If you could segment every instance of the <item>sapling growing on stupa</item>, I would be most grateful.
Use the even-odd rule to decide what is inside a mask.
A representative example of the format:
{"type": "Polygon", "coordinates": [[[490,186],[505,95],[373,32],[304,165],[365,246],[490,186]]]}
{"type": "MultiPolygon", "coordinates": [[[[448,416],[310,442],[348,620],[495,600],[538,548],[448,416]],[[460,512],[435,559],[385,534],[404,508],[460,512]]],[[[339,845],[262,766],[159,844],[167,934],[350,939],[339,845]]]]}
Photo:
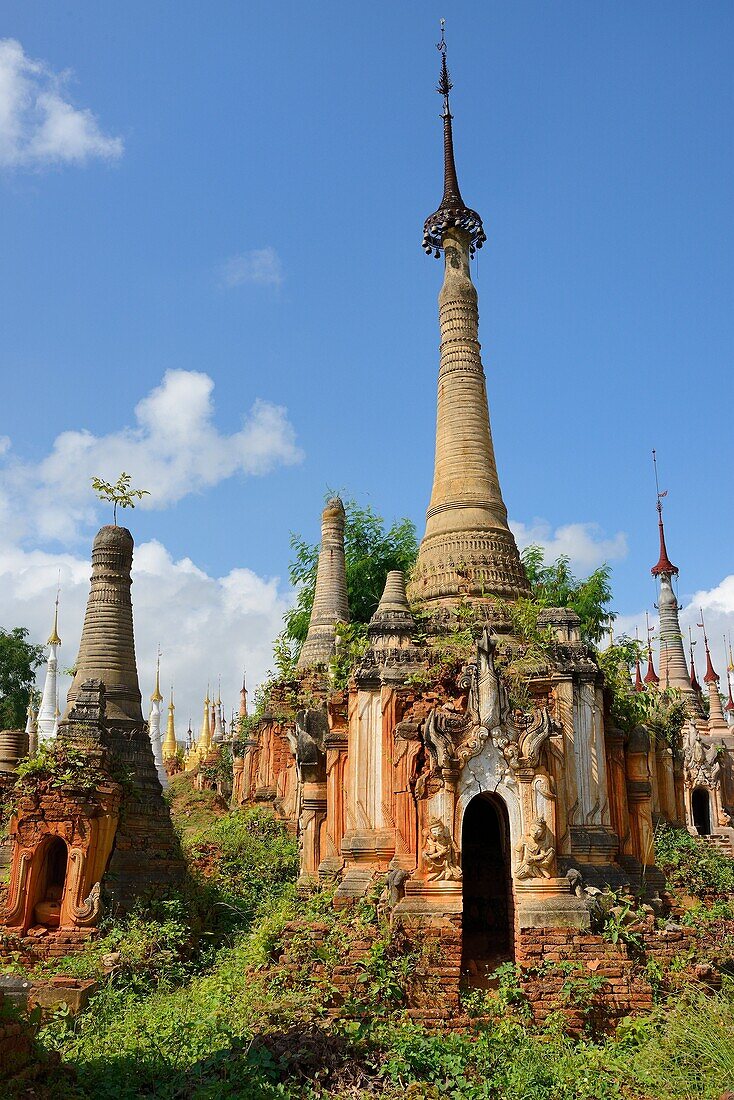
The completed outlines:
{"type": "Polygon", "coordinates": [[[100,500],[111,502],[113,506],[113,520],[115,527],[117,524],[116,513],[118,505],[122,508],[135,508],[135,501],[146,495],[150,495],[148,490],[131,488],[131,476],[123,470],[116,483],[110,483],[96,476],[91,479],[91,483],[100,500]]]}

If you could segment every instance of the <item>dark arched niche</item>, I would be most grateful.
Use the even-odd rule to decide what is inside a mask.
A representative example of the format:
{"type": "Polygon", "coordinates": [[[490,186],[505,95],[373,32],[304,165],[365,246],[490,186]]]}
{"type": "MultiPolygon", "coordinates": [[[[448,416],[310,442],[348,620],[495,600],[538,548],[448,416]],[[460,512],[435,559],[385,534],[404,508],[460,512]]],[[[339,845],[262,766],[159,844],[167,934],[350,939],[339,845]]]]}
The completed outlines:
{"type": "Polygon", "coordinates": [[[462,934],[462,972],[470,985],[484,985],[488,974],[500,963],[512,959],[514,952],[514,917],[512,899],[509,821],[505,805],[498,797],[491,795],[477,795],[466,807],[462,827],[463,914],[462,934]]]}
{"type": "Polygon", "coordinates": [[[706,836],[711,835],[711,804],[709,790],[699,787],[692,792],[692,813],[694,824],[700,836],[706,836]]]}

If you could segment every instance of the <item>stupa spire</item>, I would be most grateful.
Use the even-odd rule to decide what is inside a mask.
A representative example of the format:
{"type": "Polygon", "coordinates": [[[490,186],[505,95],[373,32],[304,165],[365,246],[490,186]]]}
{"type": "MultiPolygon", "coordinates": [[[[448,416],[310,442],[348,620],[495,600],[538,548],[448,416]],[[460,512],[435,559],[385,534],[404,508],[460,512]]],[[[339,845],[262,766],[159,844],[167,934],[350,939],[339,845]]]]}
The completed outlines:
{"type": "Polygon", "coordinates": [[[203,719],[199,739],[197,745],[201,759],[203,760],[210,746],[211,740],[210,711],[209,687],[207,687],[207,694],[204,702],[203,711],[203,719]]]}
{"type": "Polygon", "coordinates": [[[443,239],[445,231],[451,227],[461,229],[469,236],[469,250],[472,257],[477,248],[481,248],[486,239],[481,218],[477,213],[466,206],[461,195],[455,163],[452,122],[453,117],[450,111],[449,97],[452,86],[446,62],[445,20],[441,19],[441,41],[436,45],[441,54],[441,68],[437,90],[443,99],[442,117],[443,121],[444,156],[444,188],[440,207],[424,222],[423,248],[430,255],[433,251],[437,259],[444,247],[443,239]]]}
{"type": "Polygon", "coordinates": [[[667,490],[661,492],[659,486],[656,451],[652,451],[655,479],[659,540],[659,558],[650,573],[659,580],[659,594],[658,598],[660,645],[660,678],[665,687],[673,687],[681,692],[689,715],[694,720],[700,720],[703,716],[700,700],[695,693],[688,670],[679,616],[680,607],[672,586],[672,577],[678,575],[679,570],[670,560],[667,552],[664,529],[662,500],[667,496],[667,490]]]}
{"type": "Polygon", "coordinates": [[[247,707],[247,697],[248,693],[246,683],[246,669],[243,669],[243,677],[242,686],[240,690],[240,696],[239,715],[242,717],[247,717],[248,712],[247,707]]]}
{"type": "Polygon", "coordinates": [[[157,652],[155,686],[151,698],[151,707],[148,720],[148,730],[156,769],[161,786],[165,789],[169,783],[163,763],[163,757],[161,737],[161,711],[160,707],[163,697],[160,691],[160,661],[161,653],[159,645],[157,652]]]}
{"type": "Polygon", "coordinates": [[[698,625],[703,632],[706,656],[706,672],[704,676],[704,682],[707,686],[709,699],[709,711],[708,724],[709,732],[712,733],[718,730],[725,731],[728,727],[723,712],[719,688],[719,677],[713,666],[705,625],[705,621],[702,609],[700,609],[701,620],[698,625]]]}
{"type": "Polygon", "coordinates": [[[726,670],[726,677],[728,698],[724,708],[727,720],[730,725],[734,724],[734,699],[732,695],[731,677],[734,670],[734,662],[732,659],[731,644],[724,635],[724,651],[726,654],[728,648],[729,659],[726,670]]]}
{"type": "Polygon", "coordinates": [[[646,673],[644,679],[645,685],[659,685],[659,678],[655,671],[651,641],[652,630],[649,624],[649,618],[646,611],[647,647],[648,660],[646,673]]]}
{"type": "Polygon", "coordinates": [[[691,627],[689,625],[689,642],[690,664],[690,679],[691,687],[696,695],[701,696],[702,694],[702,689],[696,675],[694,657],[694,647],[695,643],[693,639],[691,627]]]}
{"type": "Polygon", "coordinates": [[[100,679],[105,683],[106,714],[110,724],[131,723],[140,726],[143,722],[141,699],[135,655],[131,593],[131,571],[134,541],[129,529],[116,525],[107,525],[99,530],[93,542],[91,583],[76,666],[77,671],[67,697],[67,714],[74,704],[82,684],[87,680],[100,679]]]}
{"type": "Polygon", "coordinates": [[[175,711],[173,687],[171,685],[167,722],[166,733],[162,748],[163,761],[177,757],[177,745],[175,731],[175,711]]]}
{"type": "Polygon", "coordinates": [[[449,606],[466,599],[490,604],[492,596],[512,599],[528,593],[529,586],[508,521],[500,487],[491,432],[485,378],[479,345],[477,293],[471,279],[469,259],[486,238],[479,215],[464,205],[456,175],[449,95],[451,84],[448,73],[442,27],[440,81],[437,89],[443,98],[444,154],[444,195],[437,211],[425,222],[424,243],[427,252],[444,253],[444,282],[439,296],[440,350],[434,478],[425,531],[409,592],[411,600],[429,607],[449,606]]]}
{"type": "Polygon", "coordinates": [[[61,645],[61,641],[58,630],[58,621],[60,588],[57,584],[53,624],[47,643],[48,649],[46,672],[41,700],[37,717],[37,739],[39,744],[49,740],[55,736],[58,729],[58,651],[61,645]]]}
{"type": "Polygon", "coordinates": [[[321,545],[318,562],[314,598],[308,632],[297,662],[299,670],[328,663],[334,650],[337,623],[349,623],[349,611],[347,595],[345,554],[344,547],[345,513],[341,498],[335,497],[328,501],[322,514],[321,545]]]}

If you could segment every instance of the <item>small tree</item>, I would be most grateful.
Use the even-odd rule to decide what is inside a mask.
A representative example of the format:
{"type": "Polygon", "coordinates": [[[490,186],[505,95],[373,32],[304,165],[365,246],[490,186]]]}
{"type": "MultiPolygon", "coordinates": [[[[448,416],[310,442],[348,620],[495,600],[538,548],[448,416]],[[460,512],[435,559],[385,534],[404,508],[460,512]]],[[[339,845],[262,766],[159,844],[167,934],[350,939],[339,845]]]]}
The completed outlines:
{"type": "Polygon", "coordinates": [[[117,525],[116,513],[118,505],[122,508],[135,508],[135,501],[146,495],[150,495],[148,490],[131,488],[131,476],[123,471],[120,475],[116,483],[112,484],[98,477],[92,477],[91,484],[100,499],[113,503],[113,516],[114,524],[117,525]]]}
{"type": "Polygon", "coordinates": [[[521,557],[532,589],[532,601],[543,607],[567,607],[573,610],[580,616],[582,633],[585,639],[596,644],[602,639],[613,617],[608,606],[612,598],[610,579],[611,570],[608,565],[604,564],[584,579],[577,578],[570,569],[570,559],[563,555],[551,563],[546,563],[542,546],[532,545],[523,550],[521,557]]]}
{"type": "Polygon", "coordinates": [[[7,631],[0,627],[0,728],[18,729],[25,726],[27,709],[35,677],[35,669],[43,662],[43,647],[27,641],[28,632],[27,628],[17,627],[7,631]]]}

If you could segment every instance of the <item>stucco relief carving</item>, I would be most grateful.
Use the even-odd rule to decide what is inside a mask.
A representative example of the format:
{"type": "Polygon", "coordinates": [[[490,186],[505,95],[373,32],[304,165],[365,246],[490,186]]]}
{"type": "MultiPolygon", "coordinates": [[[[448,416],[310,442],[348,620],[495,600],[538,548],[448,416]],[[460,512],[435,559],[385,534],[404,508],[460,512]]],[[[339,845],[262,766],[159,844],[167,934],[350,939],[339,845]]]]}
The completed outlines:
{"type": "Polygon", "coordinates": [[[534,821],[528,833],[523,836],[516,848],[518,863],[515,870],[515,877],[519,879],[550,878],[555,858],[555,849],[551,842],[551,837],[544,818],[540,818],[534,821]]]}
{"type": "Polygon", "coordinates": [[[450,831],[442,821],[434,820],[430,824],[425,834],[425,843],[422,855],[427,870],[426,879],[430,881],[460,881],[462,877],[459,853],[452,839],[450,831]]]}
{"type": "Polygon", "coordinates": [[[469,761],[480,754],[489,739],[498,751],[500,760],[497,778],[511,780],[521,768],[538,768],[543,747],[555,729],[548,707],[534,707],[527,713],[512,712],[506,688],[496,667],[494,658],[496,643],[486,628],[477,645],[477,661],[466,666],[460,684],[467,691],[467,707],[462,715],[445,708],[434,708],[420,727],[429,762],[422,786],[427,789],[429,779],[436,778],[443,782],[444,772],[455,767],[462,770],[469,761]]]}
{"type": "Polygon", "coordinates": [[[694,723],[690,723],[685,736],[684,753],[684,770],[685,782],[688,787],[704,786],[712,790],[720,786],[721,776],[721,768],[717,746],[713,744],[706,745],[703,741],[700,732],[694,723]]]}

